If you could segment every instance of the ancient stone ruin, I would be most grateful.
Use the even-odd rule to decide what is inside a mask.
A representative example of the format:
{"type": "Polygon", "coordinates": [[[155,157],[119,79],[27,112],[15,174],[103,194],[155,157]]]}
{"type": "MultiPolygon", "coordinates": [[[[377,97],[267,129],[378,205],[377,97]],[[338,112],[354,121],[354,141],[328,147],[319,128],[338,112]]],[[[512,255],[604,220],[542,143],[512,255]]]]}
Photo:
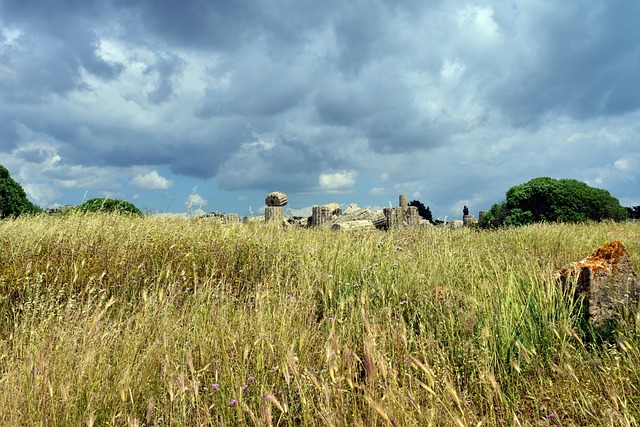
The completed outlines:
{"type": "Polygon", "coordinates": [[[288,199],[285,193],[279,192],[273,192],[268,194],[265,200],[265,203],[267,206],[265,210],[265,222],[282,222],[284,219],[282,207],[288,203],[288,199]]]}
{"type": "Polygon", "coordinates": [[[614,240],[597,249],[593,254],[579,261],[571,263],[556,272],[556,277],[568,292],[572,292],[574,299],[582,299],[582,315],[585,320],[594,327],[599,329],[612,327],[612,323],[620,319],[623,313],[637,310],[640,291],[637,275],[633,268],[628,252],[621,242],[614,240]]]}
{"type": "Polygon", "coordinates": [[[223,214],[207,214],[202,216],[201,219],[216,222],[220,222],[224,224],[240,223],[240,218],[237,214],[233,213],[225,213],[223,214]]]}
{"type": "MultiPolygon", "coordinates": [[[[409,206],[407,195],[403,194],[399,196],[399,206],[386,208],[376,211],[372,211],[367,208],[361,208],[352,202],[344,211],[338,203],[331,203],[312,207],[311,217],[291,217],[285,218],[282,209],[288,202],[287,196],[281,192],[272,192],[266,196],[265,222],[286,223],[292,225],[307,226],[323,228],[330,228],[336,230],[350,230],[379,229],[384,230],[431,225],[429,221],[424,220],[418,213],[418,208],[414,206],[409,206]]],[[[476,221],[473,215],[465,215],[465,221],[450,221],[449,225],[456,228],[474,224],[476,221]]]]}
{"type": "Polygon", "coordinates": [[[478,222],[477,221],[475,217],[471,214],[467,214],[463,216],[463,225],[465,226],[469,226],[474,224],[478,222]]]}
{"type": "Polygon", "coordinates": [[[420,225],[421,221],[421,217],[419,216],[417,207],[408,205],[408,196],[403,194],[399,196],[399,207],[394,207],[384,208],[383,211],[386,218],[386,229],[391,229],[403,227],[412,227],[420,225]]]}
{"type": "Polygon", "coordinates": [[[325,204],[327,205],[316,206],[312,208],[312,215],[310,219],[310,225],[317,227],[326,225],[330,226],[332,221],[342,215],[342,210],[339,204],[335,203],[325,204]]]}

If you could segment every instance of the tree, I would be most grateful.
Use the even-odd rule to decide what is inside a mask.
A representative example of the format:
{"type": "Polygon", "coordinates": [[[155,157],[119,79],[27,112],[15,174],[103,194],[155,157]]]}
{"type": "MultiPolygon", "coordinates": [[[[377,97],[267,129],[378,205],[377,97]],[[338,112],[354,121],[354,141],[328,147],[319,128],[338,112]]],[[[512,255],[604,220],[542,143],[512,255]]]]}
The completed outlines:
{"type": "Polygon", "coordinates": [[[126,201],[115,199],[99,198],[95,198],[87,201],[75,208],[76,211],[84,213],[95,212],[114,212],[138,215],[142,215],[142,212],[134,205],[126,201]]]}
{"type": "Polygon", "coordinates": [[[418,200],[414,200],[409,203],[409,206],[413,206],[417,207],[418,211],[418,214],[424,219],[432,223],[433,223],[433,219],[432,214],[429,208],[430,207],[425,207],[425,205],[419,201],[418,200]]]}
{"type": "Polygon", "coordinates": [[[41,212],[41,209],[30,201],[21,185],[11,178],[9,172],[4,166],[0,165],[0,218],[3,218],[17,216],[23,214],[33,214],[41,212]]]}
{"type": "Polygon", "coordinates": [[[506,192],[506,200],[500,204],[494,205],[480,222],[480,226],[522,225],[537,222],[549,221],[554,222],[569,222],[600,221],[604,219],[611,219],[616,221],[625,220],[628,216],[627,211],[608,191],[591,187],[584,183],[571,179],[562,179],[558,180],[546,177],[541,177],[530,180],[526,183],[512,187],[506,192]]]}
{"type": "Polygon", "coordinates": [[[483,228],[495,228],[503,225],[506,217],[508,213],[506,206],[506,202],[505,201],[497,203],[492,206],[478,222],[479,226],[483,228]]]}
{"type": "Polygon", "coordinates": [[[628,215],[630,219],[640,219],[640,206],[635,206],[631,207],[627,207],[628,215]]]}

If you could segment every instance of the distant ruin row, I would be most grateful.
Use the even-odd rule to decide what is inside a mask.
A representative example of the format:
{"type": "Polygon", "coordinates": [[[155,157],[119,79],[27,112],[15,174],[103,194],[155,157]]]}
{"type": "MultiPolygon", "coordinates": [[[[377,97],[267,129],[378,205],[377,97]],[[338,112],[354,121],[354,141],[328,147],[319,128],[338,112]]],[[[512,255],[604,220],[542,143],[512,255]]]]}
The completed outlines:
{"type": "MultiPolygon", "coordinates": [[[[283,208],[288,202],[287,196],[281,192],[273,192],[268,194],[265,200],[266,207],[264,217],[266,223],[287,223],[310,227],[329,228],[336,230],[379,229],[384,230],[432,225],[430,222],[420,217],[417,206],[409,206],[408,197],[404,194],[399,195],[399,206],[386,208],[376,211],[372,211],[367,208],[361,208],[355,204],[351,204],[343,211],[340,205],[336,203],[332,203],[313,207],[311,216],[307,218],[301,217],[284,218],[283,208]]],[[[473,215],[464,215],[463,220],[450,221],[447,225],[457,228],[474,224],[478,221],[473,215]]],[[[480,217],[486,212],[480,211],[480,217]]]]}

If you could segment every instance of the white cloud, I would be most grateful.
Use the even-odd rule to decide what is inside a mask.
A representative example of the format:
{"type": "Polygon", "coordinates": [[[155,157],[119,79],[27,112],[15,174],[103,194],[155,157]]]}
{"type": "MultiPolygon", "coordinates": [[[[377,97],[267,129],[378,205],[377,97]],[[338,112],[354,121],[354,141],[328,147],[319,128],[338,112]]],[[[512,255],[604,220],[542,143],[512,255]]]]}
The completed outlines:
{"type": "Polygon", "coordinates": [[[134,187],[139,189],[158,190],[166,190],[172,187],[174,182],[159,175],[159,173],[155,170],[154,170],[145,174],[138,174],[130,181],[130,185],[134,187]]]}
{"type": "Polygon", "coordinates": [[[346,192],[352,190],[355,184],[356,178],[356,173],[353,171],[343,171],[339,172],[321,174],[319,178],[319,185],[321,190],[332,193],[346,192]]]}
{"type": "Polygon", "coordinates": [[[199,207],[207,206],[208,205],[208,201],[203,198],[203,197],[196,193],[192,193],[188,198],[186,202],[185,201],[185,206],[190,209],[191,208],[196,206],[199,207]]]}
{"type": "Polygon", "coordinates": [[[369,190],[369,194],[371,195],[378,196],[387,194],[387,190],[385,188],[381,187],[374,187],[369,190]]]}
{"type": "Polygon", "coordinates": [[[55,200],[60,194],[53,186],[46,184],[35,183],[25,184],[23,187],[30,199],[34,201],[36,205],[46,208],[50,207],[54,207],[55,200]]]}
{"type": "Polygon", "coordinates": [[[464,9],[459,11],[457,17],[458,24],[462,33],[466,33],[469,42],[473,43],[474,45],[479,46],[484,43],[489,44],[498,39],[500,35],[500,28],[494,19],[494,11],[492,7],[483,7],[466,5],[464,9]]]}
{"type": "Polygon", "coordinates": [[[440,71],[440,75],[442,79],[446,82],[457,83],[463,75],[465,73],[466,67],[463,63],[458,62],[447,59],[444,62],[440,71]]]}
{"type": "Polygon", "coordinates": [[[623,171],[628,170],[630,165],[628,159],[620,159],[616,161],[615,160],[614,165],[615,169],[619,171],[623,171]]]}
{"type": "Polygon", "coordinates": [[[313,207],[309,206],[308,207],[304,207],[299,209],[286,209],[286,215],[289,215],[299,217],[307,217],[311,216],[312,212],[312,208],[313,207]]]}

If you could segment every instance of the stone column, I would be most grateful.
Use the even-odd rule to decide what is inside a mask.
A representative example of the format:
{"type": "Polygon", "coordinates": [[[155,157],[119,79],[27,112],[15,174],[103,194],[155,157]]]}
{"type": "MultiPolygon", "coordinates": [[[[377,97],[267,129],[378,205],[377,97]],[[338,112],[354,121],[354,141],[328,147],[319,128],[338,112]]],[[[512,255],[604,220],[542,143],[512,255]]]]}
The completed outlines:
{"type": "Polygon", "coordinates": [[[288,199],[285,193],[279,192],[273,192],[268,194],[265,200],[267,207],[265,210],[265,222],[282,222],[284,219],[282,207],[288,203],[288,199]]]}
{"type": "Polygon", "coordinates": [[[405,213],[407,211],[409,206],[408,203],[408,199],[407,195],[403,194],[402,193],[399,197],[399,205],[405,213]]]}
{"type": "Polygon", "coordinates": [[[418,212],[418,208],[414,206],[408,206],[407,210],[405,213],[405,221],[406,225],[410,227],[419,226],[420,224],[420,220],[421,218],[418,212]]]}
{"type": "Polygon", "coordinates": [[[463,216],[463,224],[464,226],[468,226],[473,224],[477,222],[474,216],[469,214],[463,216]]]}
{"type": "Polygon", "coordinates": [[[392,207],[390,208],[384,208],[383,211],[386,218],[387,229],[391,229],[398,228],[403,226],[404,220],[404,213],[401,207],[392,207]]]}
{"type": "Polygon", "coordinates": [[[265,210],[265,222],[282,222],[284,218],[283,213],[282,207],[278,206],[268,206],[265,210]]]}
{"type": "Polygon", "coordinates": [[[332,207],[326,205],[322,206],[316,206],[312,208],[312,212],[311,223],[312,226],[319,226],[330,223],[332,216],[332,211],[333,213],[332,207]]]}

